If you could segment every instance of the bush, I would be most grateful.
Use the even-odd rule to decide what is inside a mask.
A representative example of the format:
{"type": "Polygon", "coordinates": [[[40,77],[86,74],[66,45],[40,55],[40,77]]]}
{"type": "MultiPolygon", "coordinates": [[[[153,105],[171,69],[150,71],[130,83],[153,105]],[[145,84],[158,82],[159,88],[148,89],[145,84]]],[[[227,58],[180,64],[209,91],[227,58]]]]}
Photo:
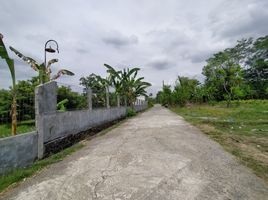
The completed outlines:
{"type": "Polygon", "coordinates": [[[127,111],[127,117],[131,117],[136,115],[136,111],[131,108],[128,108],[127,111]]]}

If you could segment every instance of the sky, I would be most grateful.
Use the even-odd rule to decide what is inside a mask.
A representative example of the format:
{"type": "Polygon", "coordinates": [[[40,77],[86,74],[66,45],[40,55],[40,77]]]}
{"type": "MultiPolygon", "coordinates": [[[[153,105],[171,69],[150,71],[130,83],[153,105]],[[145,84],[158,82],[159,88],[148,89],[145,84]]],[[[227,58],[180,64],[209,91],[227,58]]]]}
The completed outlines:
{"type": "MultiPolygon", "coordinates": [[[[78,85],[80,77],[93,73],[106,76],[106,69],[102,64],[106,63],[119,70],[128,67],[137,67],[141,68],[140,76],[144,76],[145,80],[153,84],[147,91],[154,93],[161,89],[163,80],[168,84],[173,84],[178,76],[187,76],[203,80],[201,73],[206,60],[215,53],[226,48],[234,46],[237,40],[250,37],[256,38],[268,34],[268,0],[149,0],[56,0],[1,0],[0,11],[0,31],[4,36],[4,41],[7,47],[12,46],[27,56],[31,57],[41,63],[44,61],[44,45],[47,40],[54,39],[59,43],[59,54],[47,54],[48,59],[58,58],[59,62],[51,67],[54,74],[63,67],[76,73],[73,77],[61,77],[58,81],[65,84],[78,85]]],[[[12,52],[9,52],[10,56],[15,59],[15,64],[17,80],[26,80],[38,74],[12,52]]],[[[0,88],[7,88],[11,83],[11,78],[7,67],[4,62],[0,60],[0,88]]]]}

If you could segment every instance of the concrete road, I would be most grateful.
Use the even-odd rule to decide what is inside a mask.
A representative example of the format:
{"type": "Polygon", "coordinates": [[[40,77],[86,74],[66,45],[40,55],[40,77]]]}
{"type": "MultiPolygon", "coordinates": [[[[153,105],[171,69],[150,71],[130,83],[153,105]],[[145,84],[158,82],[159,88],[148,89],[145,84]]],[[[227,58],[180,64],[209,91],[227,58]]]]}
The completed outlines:
{"type": "Polygon", "coordinates": [[[233,156],[225,152],[220,145],[211,140],[197,129],[185,122],[182,118],[166,109],[159,106],[156,106],[148,111],[128,120],[124,123],[103,136],[98,137],[86,142],[86,147],[70,156],[60,163],[54,164],[37,175],[27,180],[16,188],[10,191],[2,199],[34,200],[41,199],[47,200],[52,199],[72,199],[77,200],[86,199],[123,200],[127,199],[136,200],[181,200],[193,199],[230,200],[242,199],[263,200],[268,199],[268,188],[262,180],[254,175],[250,170],[240,165],[233,156]]]}

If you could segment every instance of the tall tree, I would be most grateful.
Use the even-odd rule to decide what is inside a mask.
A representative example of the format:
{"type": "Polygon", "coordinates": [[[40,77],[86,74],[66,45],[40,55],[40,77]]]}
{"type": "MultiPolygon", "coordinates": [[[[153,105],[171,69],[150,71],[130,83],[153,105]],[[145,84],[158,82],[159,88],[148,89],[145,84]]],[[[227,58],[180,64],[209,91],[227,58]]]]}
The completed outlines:
{"type": "Polygon", "coordinates": [[[239,60],[237,60],[233,53],[233,49],[227,49],[222,52],[217,53],[207,60],[207,65],[203,69],[203,74],[206,78],[205,81],[206,87],[210,88],[210,91],[213,92],[216,99],[219,100],[225,99],[227,102],[227,106],[229,107],[232,99],[242,95],[239,87],[242,81],[241,68],[239,64],[239,60]]]}
{"type": "Polygon", "coordinates": [[[251,49],[250,53],[251,53],[247,58],[246,63],[246,67],[243,72],[246,83],[251,87],[253,97],[258,98],[268,98],[268,67],[268,34],[267,36],[258,38],[254,43],[251,49]]]}
{"type": "Polygon", "coordinates": [[[174,100],[178,104],[183,106],[184,105],[188,102],[194,98],[197,86],[200,84],[198,80],[187,78],[189,77],[178,76],[177,82],[173,92],[174,100]]]}

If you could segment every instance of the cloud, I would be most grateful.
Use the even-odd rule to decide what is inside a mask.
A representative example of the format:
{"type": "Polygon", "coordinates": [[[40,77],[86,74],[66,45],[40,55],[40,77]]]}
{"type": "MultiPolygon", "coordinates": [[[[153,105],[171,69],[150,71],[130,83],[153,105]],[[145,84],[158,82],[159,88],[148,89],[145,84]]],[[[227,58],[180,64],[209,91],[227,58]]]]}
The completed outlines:
{"type": "Polygon", "coordinates": [[[164,70],[168,69],[172,67],[174,67],[174,63],[166,58],[157,58],[155,59],[154,59],[147,64],[149,66],[156,70],[164,70]]]}
{"type": "MultiPolygon", "coordinates": [[[[95,0],[89,1],[77,0],[74,7],[73,1],[60,0],[56,1],[50,0],[42,1],[30,0],[10,0],[1,2],[0,12],[1,33],[5,34],[4,40],[7,47],[10,45],[41,63],[44,59],[44,45],[47,40],[54,39],[59,43],[60,54],[47,54],[48,59],[58,58],[59,62],[52,67],[53,74],[62,67],[73,71],[76,75],[72,77],[61,77],[58,81],[78,86],[80,77],[93,73],[106,76],[106,70],[102,63],[107,63],[119,69],[137,66],[141,68],[141,76],[154,85],[148,91],[155,93],[161,88],[163,79],[168,83],[174,82],[178,76],[195,76],[200,75],[206,59],[215,52],[235,45],[236,40],[246,37],[258,37],[268,34],[268,4],[267,0],[212,0],[200,1],[190,0],[186,1],[178,0],[157,1],[153,0],[139,1],[127,1],[121,0],[113,1],[95,0]]],[[[37,74],[26,63],[22,62],[13,52],[9,52],[10,56],[15,59],[16,74],[18,79],[28,79],[37,74]]],[[[11,82],[8,68],[0,63],[0,88],[7,88],[11,82]]]]}
{"type": "Polygon", "coordinates": [[[247,0],[243,1],[243,5],[240,1],[234,0],[236,1],[227,1],[222,3],[214,10],[209,14],[210,18],[210,27],[215,37],[219,37],[225,39],[229,38],[230,39],[235,38],[235,39],[243,37],[258,36],[266,35],[268,32],[268,2],[264,0],[255,1],[247,0]]]}
{"type": "Polygon", "coordinates": [[[134,35],[128,36],[126,36],[118,32],[116,32],[102,38],[102,40],[105,44],[110,45],[116,48],[120,48],[124,46],[128,46],[130,45],[137,44],[138,42],[138,37],[134,35]]]}

